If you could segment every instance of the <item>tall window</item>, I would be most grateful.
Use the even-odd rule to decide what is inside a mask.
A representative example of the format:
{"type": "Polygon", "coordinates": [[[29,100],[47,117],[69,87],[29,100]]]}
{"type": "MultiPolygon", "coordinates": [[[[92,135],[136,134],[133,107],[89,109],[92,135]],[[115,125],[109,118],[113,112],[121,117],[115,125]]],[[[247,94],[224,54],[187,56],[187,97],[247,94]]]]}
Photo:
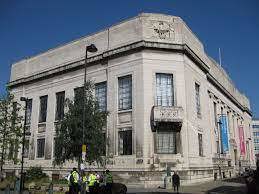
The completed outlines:
{"type": "Polygon", "coordinates": [[[65,92],[64,91],[56,93],[56,109],[55,120],[58,121],[62,120],[64,117],[64,108],[65,96],[65,92]]]}
{"type": "Polygon", "coordinates": [[[84,87],[78,87],[74,89],[74,101],[76,102],[80,101],[83,97],[83,95],[84,87]]]}
{"type": "Polygon", "coordinates": [[[118,134],[119,138],[119,147],[118,149],[119,155],[132,155],[132,129],[130,128],[123,128],[125,129],[121,129],[118,134]]]}
{"type": "Polygon", "coordinates": [[[177,153],[177,149],[176,138],[177,132],[170,132],[158,131],[156,135],[156,152],[159,154],[175,154],[177,153]]]}
{"type": "Polygon", "coordinates": [[[26,125],[28,125],[28,127],[31,123],[31,119],[32,107],[32,99],[28,99],[26,102],[26,125]]]}
{"type": "Polygon", "coordinates": [[[99,83],[95,85],[95,95],[98,102],[100,112],[101,111],[106,111],[107,109],[107,83],[105,82],[101,82],[103,83],[99,83]]]}
{"type": "Polygon", "coordinates": [[[203,156],[203,145],[202,138],[202,134],[198,133],[198,137],[199,151],[199,156],[203,156]]]}
{"type": "Polygon", "coordinates": [[[132,79],[131,75],[127,75],[129,76],[126,76],[118,78],[118,83],[119,87],[118,92],[118,96],[119,110],[127,110],[132,108],[132,79]]]}
{"type": "Polygon", "coordinates": [[[29,138],[25,139],[24,146],[24,158],[28,158],[29,154],[29,139],[27,139],[29,138]]]}
{"type": "Polygon", "coordinates": [[[43,158],[44,157],[45,149],[45,138],[40,138],[42,139],[37,139],[37,158],[43,158]]]}
{"type": "Polygon", "coordinates": [[[160,73],[156,74],[156,105],[159,106],[172,106],[174,105],[173,86],[173,75],[171,74],[163,74],[160,73]]]}
{"type": "Polygon", "coordinates": [[[198,117],[202,116],[201,115],[201,111],[200,98],[200,85],[196,83],[195,84],[195,92],[196,106],[196,112],[198,117]]]}
{"type": "Polygon", "coordinates": [[[48,97],[47,95],[45,96],[41,96],[40,99],[40,110],[39,119],[39,123],[44,122],[46,122],[47,112],[47,103],[48,97]]]}
{"type": "Polygon", "coordinates": [[[214,117],[215,127],[217,128],[218,127],[217,114],[217,106],[216,102],[213,102],[214,112],[214,117]]]}

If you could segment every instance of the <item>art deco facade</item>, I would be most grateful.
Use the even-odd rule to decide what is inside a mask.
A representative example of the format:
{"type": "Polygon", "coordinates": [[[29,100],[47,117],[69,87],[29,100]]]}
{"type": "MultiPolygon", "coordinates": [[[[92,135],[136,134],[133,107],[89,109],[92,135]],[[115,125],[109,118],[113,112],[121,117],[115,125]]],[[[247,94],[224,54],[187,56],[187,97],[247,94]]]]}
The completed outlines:
{"type": "MultiPolygon", "coordinates": [[[[106,153],[110,159],[107,165],[115,175],[129,183],[150,186],[162,185],[166,169],[177,170],[184,183],[213,179],[214,175],[231,176],[246,166],[254,165],[253,152],[253,145],[251,141],[251,114],[249,100],[235,88],[227,73],[212,59],[205,53],[203,45],[180,17],[158,14],[142,14],[138,16],[115,25],[107,29],[47,51],[36,56],[25,59],[12,65],[11,77],[9,85],[18,100],[22,95],[30,99],[28,110],[28,124],[32,135],[27,137],[30,144],[25,166],[40,165],[49,173],[58,174],[63,173],[73,166],[68,164],[61,167],[52,167],[55,130],[55,125],[63,116],[63,103],[65,98],[74,98],[76,88],[83,86],[85,46],[94,43],[98,49],[98,53],[90,54],[88,61],[87,77],[96,83],[96,95],[101,107],[109,111],[106,134],[111,143],[106,147],[106,153]]],[[[9,165],[4,168],[11,170],[13,167],[9,165]]]]}
{"type": "Polygon", "coordinates": [[[255,158],[259,161],[259,119],[253,119],[252,123],[253,133],[254,153],[255,158]]]}

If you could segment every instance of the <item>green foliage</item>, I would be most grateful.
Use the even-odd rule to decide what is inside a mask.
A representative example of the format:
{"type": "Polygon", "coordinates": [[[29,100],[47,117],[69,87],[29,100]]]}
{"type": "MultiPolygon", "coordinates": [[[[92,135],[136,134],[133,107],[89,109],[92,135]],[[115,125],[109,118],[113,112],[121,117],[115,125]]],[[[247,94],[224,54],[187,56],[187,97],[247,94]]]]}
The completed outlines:
{"type": "Polygon", "coordinates": [[[7,90],[6,95],[1,97],[0,98],[0,147],[1,159],[0,163],[1,167],[1,172],[4,163],[7,159],[12,161],[15,163],[19,162],[18,161],[18,157],[17,159],[19,147],[22,141],[23,125],[22,126],[23,117],[19,114],[21,110],[21,105],[14,99],[14,95],[9,92],[11,91],[7,90]]]}
{"type": "Polygon", "coordinates": [[[31,167],[27,170],[26,171],[26,180],[30,181],[35,180],[44,180],[42,179],[47,180],[48,178],[48,176],[43,172],[41,167],[37,166],[33,167],[31,167]]]}
{"type": "Polygon", "coordinates": [[[85,94],[85,129],[84,131],[85,137],[83,141],[83,112],[84,108],[83,104],[84,100],[84,92],[83,88],[78,89],[74,100],[66,99],[66,107],[68,110],[65,115],[63,120],[60,123],[59,127],[56,128],[55,149],[55,158],[54,163],[59,165],[64,163],[68,160],[74,160],[79,161],[81,157],[81,147],[83,143],[87,145],[86,161],[90,163],[97,162],[99,165],[103,159],[102,157],[106,142],[106,139],[103,134],[104,127],[105,129],[108,112],[103,112],[99,110],[98,103],[93,93],[94,85],[91,81],[87,81],[86,85],[85,94]]]}

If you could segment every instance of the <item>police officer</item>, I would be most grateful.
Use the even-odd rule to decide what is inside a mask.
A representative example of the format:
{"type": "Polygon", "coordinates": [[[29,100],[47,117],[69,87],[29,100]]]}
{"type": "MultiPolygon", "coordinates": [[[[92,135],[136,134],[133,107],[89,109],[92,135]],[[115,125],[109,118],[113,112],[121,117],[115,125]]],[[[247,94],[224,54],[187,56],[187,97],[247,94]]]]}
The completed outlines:
{"type": "Polygon", "coordinates": [[[86,192],[86,187],[88,180],[87,181],[87,176],[85,172],[85,171],[82,172],[81,181],[82,185],[81,190],[81,194],[85,194],[86,192]]]}
{"type": "Polygon", "coordinates": [[[112,194],[112,187],[113,179],[112,175],[108,169],[104,172],[106,173],[104,174],[106,186],[105,185],[106,190],[106,193],[108,194],[112,194]]]}
{"type": "Polygon", "coordinates": [[[69,192],[71,194],[78,194],[79,190],[79,174],[76,168],[72,168],[74,169],[72,170],[69,178],[70,187],[69,192]]]}
{"type": "Polygon", "coordinates": [[[89,193],[91,194],[95,194],[96,193],[96,189],[95,188],[96,183],[97,179],[96,181],[97,178],[95,174],[94,172],[93,174],[92,170],[89,175],[88,180],[89,193]]]}

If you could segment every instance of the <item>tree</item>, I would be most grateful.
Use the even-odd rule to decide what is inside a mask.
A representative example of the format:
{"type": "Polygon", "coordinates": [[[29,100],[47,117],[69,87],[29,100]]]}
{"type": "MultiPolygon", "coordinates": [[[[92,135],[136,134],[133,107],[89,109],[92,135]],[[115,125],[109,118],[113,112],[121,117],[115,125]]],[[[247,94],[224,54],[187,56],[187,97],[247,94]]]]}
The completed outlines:
{"type": "Polygon", "coordinates": [[[10,93],[11,92],[7,89],[6,95],[5,95],[0,98],[0,148],[1,158],[0,162],[1,170],[1,176],[3,172],[3,166],[6,160],[10,160],[14,162],[15,164],[19,161],[18,158],[18,153],[22,139],[23,127],[22,125],[23,117],[19,115],[20,109],[21,111],[21,105],[17,102],[14,99],[14,95],[10,93]]]}
{"type": "Polygon", "coordinates": [[[80,165],[82,152],[81,150],[82,144],[87,144],[87,151],[85,161],[91,164],[95,162],[98,164],[102,164],[103,158],[105,154],[106,140],[103,130],[106,126],[108,111],[100,111],[97,100],[93,94],[94,86],[93,81],[87,81],[85,89],[85,126],[84,135],[85,137],[83,142],[83,113],[84,109],[83,107],[84,89],[83,87],[75,89],[75,96],[74,100],[66,99],[65,102],[66,112],[63,119],[56,128],[55,146],[54,153],[55,157],[54,160],[54,164],[60,165],[64,163],[69,160],[76,160],[80,165]]]}

